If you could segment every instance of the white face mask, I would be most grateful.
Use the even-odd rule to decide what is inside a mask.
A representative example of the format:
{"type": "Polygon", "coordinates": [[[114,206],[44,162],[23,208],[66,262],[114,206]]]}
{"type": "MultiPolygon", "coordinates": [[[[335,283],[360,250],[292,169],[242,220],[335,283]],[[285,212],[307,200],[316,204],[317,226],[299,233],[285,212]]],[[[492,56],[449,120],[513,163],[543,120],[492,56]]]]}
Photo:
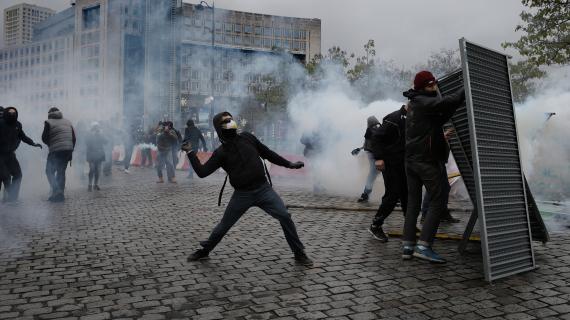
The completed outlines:
{"type": "Polygon", "coordinates": [[[223,129],[237,129],[238,127],[236,122],[233,119],[226,123],[223,123],[221,127],[223,129]]]}

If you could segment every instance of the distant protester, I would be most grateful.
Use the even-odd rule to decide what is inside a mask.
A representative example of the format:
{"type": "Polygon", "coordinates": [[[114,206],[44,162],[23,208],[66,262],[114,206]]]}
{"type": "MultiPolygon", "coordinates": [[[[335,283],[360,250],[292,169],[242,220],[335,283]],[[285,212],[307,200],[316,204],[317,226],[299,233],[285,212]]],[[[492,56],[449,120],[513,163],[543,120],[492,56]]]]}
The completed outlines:
{"type": "Polygon", "coordinates": [[[414,81],[414,88],[403,93],[409,100],[409,107],[406,122],[406,145],[405,149],[406,163],[406,172],[408,188],[408,207],[406,212],[404,230],[402,259],[409,259],[415,257],[437,263],[443,263],[447,262],[432,249],[433,243],[443,211],[443,207],[445,192],[442,178],[445,171],[444,163],[449,155],[449,147],[444,137],[443,125],[448,121],[465,99],[465,93],[463,87],[459,88],[454,94],[442,97],[439,91],[436,79],[431,72],[423,71],[416,74],[414,81]],[[416,244],[416,225],[422,199],[422,188],[424,184],[431,198],[430,207],[424,222],[419,239],[416,244]]]}
{"type": "MultiPolygon", "coordinates": [[[[316,165],[315,160],[322,151],[322,138],[319,133],[315,131],[316,132],[306,132],[301,135],[300,141],[304,146],[303,154],[306,159],[309,160],[309,166],[312,167],[316,165]]],[[[320,179],[318,174],[313,175],[313,193],[324,193],[325,189],[320,179]]]]}
{"type": "MultiPolygon", "coordinates": [[[[380,128],[380,123],[375,116],[370,116],[367,120],[367,128],[365,132],[364,138],[365,138],[362,148],[365,152],[369,163],[369,171],[363,193],[357,201],[360,202],[368,202],[369,196],[373,189],[373,186],[379,172],[376,168],[374,156],[372,152],[372,142],[371,137],[373,128],[380,128]]],[[[352,155],[357,155],[361,149],[359,148],[352,151],[352,155]]]]}
{"type": "Polygon", "coordinates": [[[40,144],[36,143],[25,134],[21,124],[18,120],[18,112],[16,108],[12,107],[8,107],[2,110],[2,117],[0,120],[0,185],[4,184],[4,189],[3,202],[12,202],[18,200],[20,187],[22,178],[22,173],[15,151],[19,146],[21,141],[32,146],[42,148],[40,144]]]}
{"type": "Polygon", "coordinates": [[[141,167],[146,167],[153,168],[152,147],[156,142],[156,137],[153,128],[148,128],[148,130],[143,133],[142,141],[141,154],[141,167]]]}
{"type": "Polygon", "coordinates": [[[175,171],[172,158],[172,150],[177,143],[178,139],[177,135],[168,122],[160,122],[157,128],[156,133],[157,157],[157,163],[156,167],[158,178],[157,183],[164,183],[162,169],[166,167],[167,178],[170,183],[177,183],[175,177],[175,171]]]}
{"type": "MultiPolygon", "coordinates": [[[[186,124],[184,135],[184,141],[190,143],[194,152],[198,152],[200,148],[200,141],[204,152],[208,151],[204,137],[201,131],[195,125],[193,120],[189,119],[186,124]]],[[[193,178],[193,170],[191,165],[189,171],[188,178],[191,179],[193,178]]]]}
{"type": "Polygon", "coordinates": [[[101,128],[99,123],[95,122],[91,124],[91,129],[89,133],[86,138],[86,159],[89,164],[88,185],[88,191],[96,190],[96,191],[100,190],[99,183],[98,185],[101,169],[101,165],[105,158],[105,154],[104,145],[109,142],[102,136],[101,132],[101,128]]]}
{"type": "Polygon", "coordinates": [[[64,118],[62,113],[57,107],[51,107],[48,112],[48,119],[44,124],[44,129],[42,135],[42,140],[49,148],[49,152],[46,165],[46,173],[51,189],[51,194],[48,201],[57,202],[61,202],[65,200],[64,193],[65,186],[67,165],[72,161],[72,155],[76,142],[76,138],[74,129],[70,121],[64,118]]]}
{"type": "Polygon", "coordinates": [[[301,169],[304,165],[303,161],[292,163],[271,150],[250,133],[237,133],[237,125],[232,116],[229,112],[223,112],[216,115],[213,119],[213,123],[222,144],[214,152],[205,164],[201,164],[196,155],[195,149],[187,141],[182,147],[187,154],[191,164],[197,175],[203,179],[222,167],[227,173],[231,184],[235,190],[221,220],[211,233],[208,239],[199,243],[203,248],[196,251],[188,257],[188,261],[194,261],[207,258],[211,252],[236,222],[253,206],[259,207],[280,222],[287,242],[294,255],[295,262],[309,267],[313,262],[305,255],[304,246],[298,236],[295,225],[282,200],[268,182],[268,173],[261,159],[266,159],[277,165],[292,169],[301,169]]]}

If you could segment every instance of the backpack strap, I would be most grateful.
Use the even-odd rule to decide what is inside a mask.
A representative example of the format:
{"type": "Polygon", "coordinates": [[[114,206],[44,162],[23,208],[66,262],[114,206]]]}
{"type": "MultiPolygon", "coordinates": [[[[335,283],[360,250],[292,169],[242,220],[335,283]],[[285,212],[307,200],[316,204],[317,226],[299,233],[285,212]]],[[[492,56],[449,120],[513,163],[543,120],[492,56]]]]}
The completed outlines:
{"type": "Polygon", "coordinates": [[[220,191],[218,199],[218,206],[221,206],[221,201],[223,193],[224,190],[228,179],[228,175],[227,174],[224,180],[224,182],[220,191]]]}

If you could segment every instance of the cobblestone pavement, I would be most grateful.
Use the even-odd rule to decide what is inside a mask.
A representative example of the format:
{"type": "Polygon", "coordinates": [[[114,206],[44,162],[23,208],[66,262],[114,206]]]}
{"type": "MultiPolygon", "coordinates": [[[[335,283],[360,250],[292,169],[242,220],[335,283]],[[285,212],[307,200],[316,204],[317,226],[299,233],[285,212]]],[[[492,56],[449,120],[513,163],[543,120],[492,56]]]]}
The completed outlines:
{"type": "MultiPolygon", "coordinates": [[[[536,243],[537,270],[487,284],[483,280],[480,252],[475,244],[470,244],[470,253],[461,257],[456,251],[457,241],[438,241],[435,248],[450,261],[445,265],[434,265],[417,260],[401,261],[399,239],[392,239],[384,245],[373,239],[365,232],[375,212],[370,211],[290,209],[308,253],[315,261],[315,267],[307,268],[295,265],[277,222],[257,209],[253,209],[241,219],[205,262],[186,263],[186,257],[197,248],[198,241],[206,237],[221,215],[223,209],[216,206],[221,177],[191,181],[179,177],[179,185],[156,185],[151,170],[133,169],[130,175],[115,173],[112,180],[102,184],[103,191],[89,193],[82,189],[69,190],[67,202],[53,205],[43,199],[25,198],[17,205],[0,205],[0,319],[136,319],[437,319],[570,319],[570,234],[556,233],[548,246],[536,243]]],[[[306,183],[297,186],[295,180],[275,180],[276,188],[288,204],[334,206],[349,208],[363,208],[348,198],[312,195],[306,183]]],[[[389,229],[397,229],[402,219],[397,211],[388,221],[389,229]]],[[[227,203],[230,191],[228,187],[223,202],[227,203]]],[[[454,212],[465,220],[467,213],[454,212]]],[[[444,228],[461,230],[462,225],[444,228]]]]}

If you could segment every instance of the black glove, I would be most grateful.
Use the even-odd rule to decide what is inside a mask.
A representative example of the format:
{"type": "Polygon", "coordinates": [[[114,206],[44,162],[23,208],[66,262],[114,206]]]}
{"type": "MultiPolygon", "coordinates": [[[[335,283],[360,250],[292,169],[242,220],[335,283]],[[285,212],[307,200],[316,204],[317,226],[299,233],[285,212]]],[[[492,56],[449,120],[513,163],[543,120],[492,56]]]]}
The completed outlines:
{"type": "Polygon", "coordinates": [[[43,149],[42,145],[38,143],[37,143],[32,146],[36,147],[40,147],[38,148],[43,149]]]}
{"type": "Polygon", "coordinates": [[[289,168],[292,169],[299,169],[303,167],[304,167],[304,163],[300,161],[296,161],[298,162],[290,163],[289,168]]]}
{"type": "Polygon", "coordinates": [[[353,149],[351,152],[352,155],[354,156],[358,155],[361,149],[359,148],[355,148],[357,149],[353,149]]]}

